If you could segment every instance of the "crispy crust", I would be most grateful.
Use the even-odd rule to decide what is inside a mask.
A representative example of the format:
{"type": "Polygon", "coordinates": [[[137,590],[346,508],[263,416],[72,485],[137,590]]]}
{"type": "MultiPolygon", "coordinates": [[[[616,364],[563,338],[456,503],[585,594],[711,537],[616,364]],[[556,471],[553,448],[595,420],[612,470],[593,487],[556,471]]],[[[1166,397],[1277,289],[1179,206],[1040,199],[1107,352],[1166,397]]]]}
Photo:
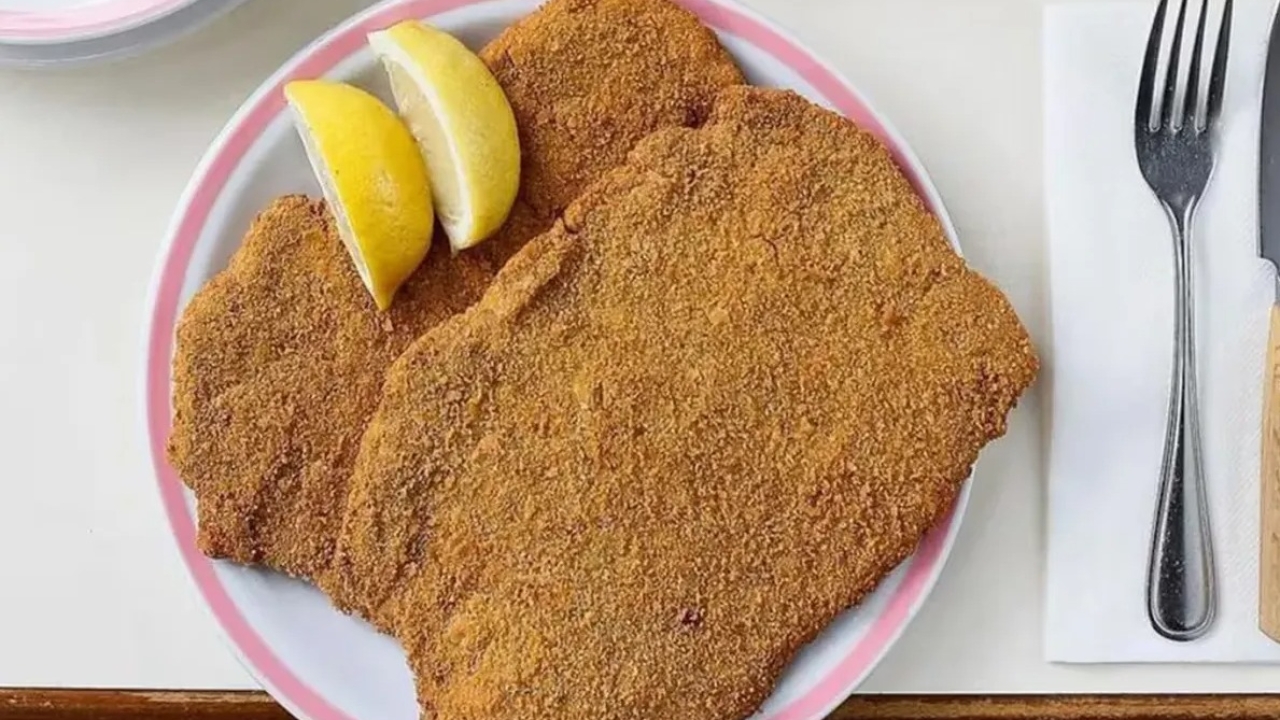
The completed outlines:
{"type": "Polygon", "coordinates": [[[553,0],[503,33],[482,52],[511,101],[520,129],[523,163],[521,192],[509,220],[494,238],[453,259],[441,240],[384,318],[375,312],[343,252],[322,204],[296,197],[279,200],[256,221],[230,265],[193,298],[181,319],[174,368],[175,421],[168,458],[199,499],[199,547],[210,556],[263,565],[312,580],[328,569],[359,437],[375,407],[385,368],[415,338],[476,300],[503,262],[529,239],[549,228],[567,201],[623,158],[634,143],[654,129],[703,119],[717,89],[743,80],[731,58],[693,15],[664,0],[553,0]]]}
{"type": "Polygon", "coordinates": [[[308,576],[330,558],[345,501],[346,487],[363,429],[378,402],[385,369],[417,336],[476,301],[493,277],[494,268],[471,257],[452,258],[443,239],[400,293],[389,313],[379,313],[353,270],[324,203],[299,196],[279,198],[256,218],[231,263],[192,299],[179,322],[174,365],[174,426],[168,445],[169,460],[198,497],[198,545],[207,555],[248,563],[263,563],[292,574],[308,576]]]}
{"type": "Polygon", "coordinates": [[[358,457],[335,570],[325,589],[393,630],[409,654],[425,715],[441,720],[576,718],[719,720],[746,718],[759,706],[796,650],[877,585],[949,508],[982,447],[1005,432],[1007,414],[1038,372],[1038,359],[1007,298],[959,259],[884,147],[869,133],[789,92],[735,87],[723,92],[705,128],[660,130],[571,206],[562,221],[515,256],[477,306],[428,333],[395,362],[358,457]]]}
{"type": "Polygon", "coordinates": [[[540,214],[554,218],[605,170],[621,164],[634,144],[653,131],[664,127],[700,125],[705,119],[720,88],[745,82],[740,71],[713,33],[690,12],[666,0],[552,0],[500,33],[481,53],[513,105],[523,147],[535,149],[523,166],[522,187],[529,205],[540,214]]]}

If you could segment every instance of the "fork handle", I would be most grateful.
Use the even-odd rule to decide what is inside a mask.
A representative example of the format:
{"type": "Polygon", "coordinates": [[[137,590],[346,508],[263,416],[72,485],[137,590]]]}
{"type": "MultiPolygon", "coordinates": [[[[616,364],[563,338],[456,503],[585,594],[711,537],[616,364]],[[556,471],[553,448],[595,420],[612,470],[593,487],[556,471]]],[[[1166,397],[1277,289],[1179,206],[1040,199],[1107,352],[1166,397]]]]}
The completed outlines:
{"type": "Polygon", "coordinates": [[[1273,305],[1271,310],[1264,379],[1264,392],[1261,445],[1261,497],[1259,587],[1259,628],[1273,640],[1280,641],[1280,307],[1273,305]]]}
{"type": "Polygon", "coordinates": [[[1169,212],[1175,240],[1175,334],[1173,371],[1158,499],[1148,571],[1147,600],[1149,621],[1159,634],[1174,641],[1190,641],[1203,635],[1212,623],[1216,610],[1214,563],[1200,439],[1194,323],[1189,230],[1193,207],[1182,213],[1169,212]]]}

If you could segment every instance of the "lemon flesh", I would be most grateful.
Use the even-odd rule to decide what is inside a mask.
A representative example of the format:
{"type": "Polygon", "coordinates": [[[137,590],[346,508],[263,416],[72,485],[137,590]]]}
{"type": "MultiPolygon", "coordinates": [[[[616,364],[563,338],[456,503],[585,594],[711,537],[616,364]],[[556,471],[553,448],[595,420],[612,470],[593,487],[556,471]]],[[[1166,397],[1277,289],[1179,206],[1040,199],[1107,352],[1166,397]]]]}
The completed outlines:
{"type": "Polygon", "coordinates": [[[422,156],[409,129],[394,111],[370,93],[345,83],[320,80],[302,80],[286,84],[285,93],[309,159],[338,226],[339,234],[358,272],[380,311],[389,308],[398,289],[428,255],[434,224],[430,182],[422,156]]]}
{"type": "Polygon", "coordinates": [[[520,179],[520,148],[514,114],[502,88],[482,60],[453,36],[418,21],[405,21],[369,35],[369,46],[384,64],[398,110],[417,141],[428,168],[436,214],[455,252],[474,246],[493,234],[505,222],[516,197],[520,179]]]}

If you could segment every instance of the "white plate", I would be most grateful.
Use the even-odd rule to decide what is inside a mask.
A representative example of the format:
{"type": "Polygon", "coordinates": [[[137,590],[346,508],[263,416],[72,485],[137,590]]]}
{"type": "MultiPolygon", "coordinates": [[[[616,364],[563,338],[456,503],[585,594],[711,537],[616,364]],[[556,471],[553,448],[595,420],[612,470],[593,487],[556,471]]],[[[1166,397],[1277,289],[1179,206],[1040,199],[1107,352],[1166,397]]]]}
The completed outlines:
{"type": "Polygon", "coordinates": [[[0,66],[40,66],[63,65],[118,58],[139,53],[175,40],[234,8],[245,0],[0,0],[0,66]]]}
{"type": "MultiPolygon", "coordinates": [[[[536,0],[391,0],[353,17],[303,50],[278,71],[239,110],[205,156],[180,203],[152,287],[144,393],[149,439],[161,494],[178,545],[200,593],[246,666],[281,703],[300,717],[316,720],[368,719],[411,720],[418,716],[410,674],[398,645],[359,621],[338,613],[315,588],[269,572],[208,560],[196,550],[192,499],[163,456],[171,425],[170,370],[175,324],[183,305],[202,284],[224,267],[255,214],[281,193],[320,193],[287,113],[281,89],[286,80],[324,76],[354,82],[389,98],[382,75],[366,45],[366,33],[406,18],[426,18],[476,48],[537,5],[536,0]]],[[[815,720],[828,714],[868,675],[918,610],[943,567],[968,499],[967,482],[952,513],[924,539],[914,555],[897,568],[864,603],[844,613],[795,659],[759,716],[771,720],[815,720]]],[[[729,0],[680,0],[715,30],[754,84],[788,87],[847,115],[884,139],[955,242],[955,233],[938,194],[905,142],[844,79],[776,26],[729,0]]]]}

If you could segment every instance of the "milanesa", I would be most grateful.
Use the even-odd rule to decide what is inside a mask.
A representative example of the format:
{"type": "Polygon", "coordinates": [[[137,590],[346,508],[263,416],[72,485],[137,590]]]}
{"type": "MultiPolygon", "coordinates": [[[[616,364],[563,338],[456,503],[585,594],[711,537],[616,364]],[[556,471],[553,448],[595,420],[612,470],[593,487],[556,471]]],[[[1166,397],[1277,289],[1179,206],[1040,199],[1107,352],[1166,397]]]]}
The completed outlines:
{"type": "Polygon", "coordinates": [[[324,205],[298,196],[278,200],[257,219],[230,264],[190,301],[180,322],[174,366],[174,426],[168,458],[198,498],[199,546],[209,556],[259,564],[313,580],[329,568],[359,438],[376,406],[385,369],[398,354],[426,330],[474,302],[509,255],[550,226],[569,200],[605,171],[621,162],[635,142],[657,128],[702,122],[717,91],[743,78],[712,32],[687,11],[666,0],[552,0],[505,31],[480,53],[510,99],[519,126],[523,165],[520,195],[504,228],[480,246],[454,257],[440,241],[385,315],[378,315],[343,252],[324,205]]]}
{"type": "Polygon", "coordinates": [[[949,509],[982,447],[1005,432],[1007,415],[1038,372],[1038,359],[1022,324],[1002,292],[966,266],[880,142],[854,124],[787,91],[739,87],[723,91],[705,127],[657,131],[567,209],[563,219],[513,257],[475,307],[428,332],[394,363],[358,455],[330,591],[392,630],[408,652],[424,714],[437,720],[738,719],[753,713],[795,651],[875,586],[949,509]]]}

